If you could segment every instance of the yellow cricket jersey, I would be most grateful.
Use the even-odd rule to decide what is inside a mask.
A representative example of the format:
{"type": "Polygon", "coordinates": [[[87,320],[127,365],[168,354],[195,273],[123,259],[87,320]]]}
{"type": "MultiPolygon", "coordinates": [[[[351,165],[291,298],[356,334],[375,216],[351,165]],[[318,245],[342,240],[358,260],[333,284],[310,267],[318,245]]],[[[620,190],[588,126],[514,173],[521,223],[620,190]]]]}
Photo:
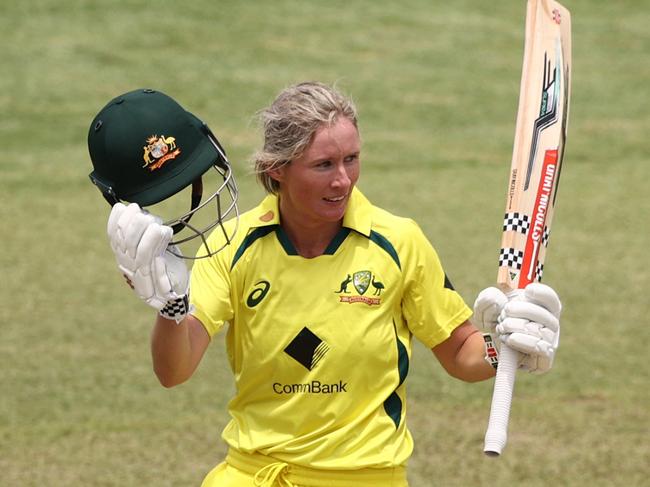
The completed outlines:
{"type": "MultiPolygon", "coordinates": [[[[341,230],[322,256],[309,259],[299,256],[279,225],[278,197],[269,194],[258,207],[242,215],[233,243],[211,258],[196,260],[191,276],[191,300],[194,314],[212,336],[228,321],[227,350],[236,385],[236,394],[229,404],[231,420],[222,434],[228,444],[243,452],[259,452],[292,464],[325,469],[347,469],[402,466],[412,452],[412,438],[405,424],[407,376],[413,335],[430,348],[444,341],[456,327],[470,317],[472,313],[446,277],[434,249],[414,221],[395,216],[370,204],[358,189],[353,190],[341,230]]],[[[209,239],[223,239],[223,233],[215,230],[209,239]]]]}

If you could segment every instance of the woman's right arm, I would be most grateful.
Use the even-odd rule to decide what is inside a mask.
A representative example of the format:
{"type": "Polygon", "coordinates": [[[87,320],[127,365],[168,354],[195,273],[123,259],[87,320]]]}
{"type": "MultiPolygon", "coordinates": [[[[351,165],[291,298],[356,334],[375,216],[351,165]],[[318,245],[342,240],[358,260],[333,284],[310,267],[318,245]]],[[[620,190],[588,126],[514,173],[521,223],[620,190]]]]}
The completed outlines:
{"type": "Polygon", "coordinates": [[[152,334],[151,343],[151,349],[154,371],[160,382],[165,387],[172,387],[187,381],[193,374],[201,360],[210,342],[210,336],[200,321],[192,315],[188,315],[178,325],[175,321],[166,319],[158,314],[152,334]]]}

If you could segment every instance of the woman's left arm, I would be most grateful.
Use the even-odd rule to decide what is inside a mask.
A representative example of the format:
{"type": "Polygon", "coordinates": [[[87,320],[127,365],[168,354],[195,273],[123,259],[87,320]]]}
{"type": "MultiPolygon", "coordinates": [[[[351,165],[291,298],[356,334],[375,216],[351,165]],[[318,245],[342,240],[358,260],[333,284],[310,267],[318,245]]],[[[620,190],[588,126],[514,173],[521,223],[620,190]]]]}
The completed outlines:
{"type": "Polygon", "coordinates": [[[456,328],[447,340],[432,348],[433,353],[444,368],[452,377],[468,382],[478,382],[495,376],[496,371],[485,359],[486,352],[483,334],[468,320],[456,328]]]}

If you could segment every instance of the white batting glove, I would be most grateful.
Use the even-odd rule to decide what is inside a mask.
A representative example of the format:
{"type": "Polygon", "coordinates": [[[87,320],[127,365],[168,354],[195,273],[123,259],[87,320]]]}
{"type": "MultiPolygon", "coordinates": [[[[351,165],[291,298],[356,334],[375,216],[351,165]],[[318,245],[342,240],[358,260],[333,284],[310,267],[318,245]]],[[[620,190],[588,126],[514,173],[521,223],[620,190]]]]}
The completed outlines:
{"type": "Polygon", "coordinates": [[[503,308],[508,301],[508,297],[499,289],[495,287],[488,287],[479,293],[474,304],[474,313],[473,320],[476,325],[488,332],[494,333],[498,322],[498,318],[503,308]]]}
{"type": "MultiPolygon", "coordinates": [[[[504,343],[513,349],[522,353],[522,359],[518,367],[537,374],[546,373],[552,366],[555,353],[559,344],[561,303],[555,291],[548,286],[538,283],[531,283],[523,290],[519,290],[509,298],[497,288],[488,288],[480,293],[475,303],[475,320],[478,325],[497,336],[497,343],[504,343]]],[[[491,353],[488,346],[488,358],[491,353]]]]}
{"type": "MultiPolygon", "coordinates": [[[[185,264],[181,258],[167,251],[174,232],[171,228],[162,224],[162,220],[140,208],[137,204],[133,203],[126,206],[120,202],[113,206],[108,222],[107,233],[119,268],[137,295],[148,304],[159,311],[162,316],[180,322],[188,312],[188,295],[189,273],[185,264]]],[[[180,251],[174,247],[173,252],[180,255],[180,251]]]]}

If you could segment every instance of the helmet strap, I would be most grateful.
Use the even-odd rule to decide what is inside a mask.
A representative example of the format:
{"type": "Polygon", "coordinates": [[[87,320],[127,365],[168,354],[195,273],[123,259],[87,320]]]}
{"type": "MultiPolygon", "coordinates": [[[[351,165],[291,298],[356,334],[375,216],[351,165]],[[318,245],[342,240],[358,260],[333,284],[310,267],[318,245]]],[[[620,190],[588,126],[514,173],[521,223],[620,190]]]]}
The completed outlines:
{"type": "Polygon", "coordinates": [[[111,188],[110,192],[102,192],[102,194],[106,201],[112,206],[113,206],[120,201],[118,200],[111,188]]]}
{"type": "Polygon", "coordinates": [[[172,226],[173,232],[174,235],[182,231],[190,220],[194,213],[194,211],[200,204],[202,197],[203,189],[202,178],[200,177],[193,181],[192,185],[191,198],[191,208],[186,217],[180,220],[179,222],[172,226]]]}

